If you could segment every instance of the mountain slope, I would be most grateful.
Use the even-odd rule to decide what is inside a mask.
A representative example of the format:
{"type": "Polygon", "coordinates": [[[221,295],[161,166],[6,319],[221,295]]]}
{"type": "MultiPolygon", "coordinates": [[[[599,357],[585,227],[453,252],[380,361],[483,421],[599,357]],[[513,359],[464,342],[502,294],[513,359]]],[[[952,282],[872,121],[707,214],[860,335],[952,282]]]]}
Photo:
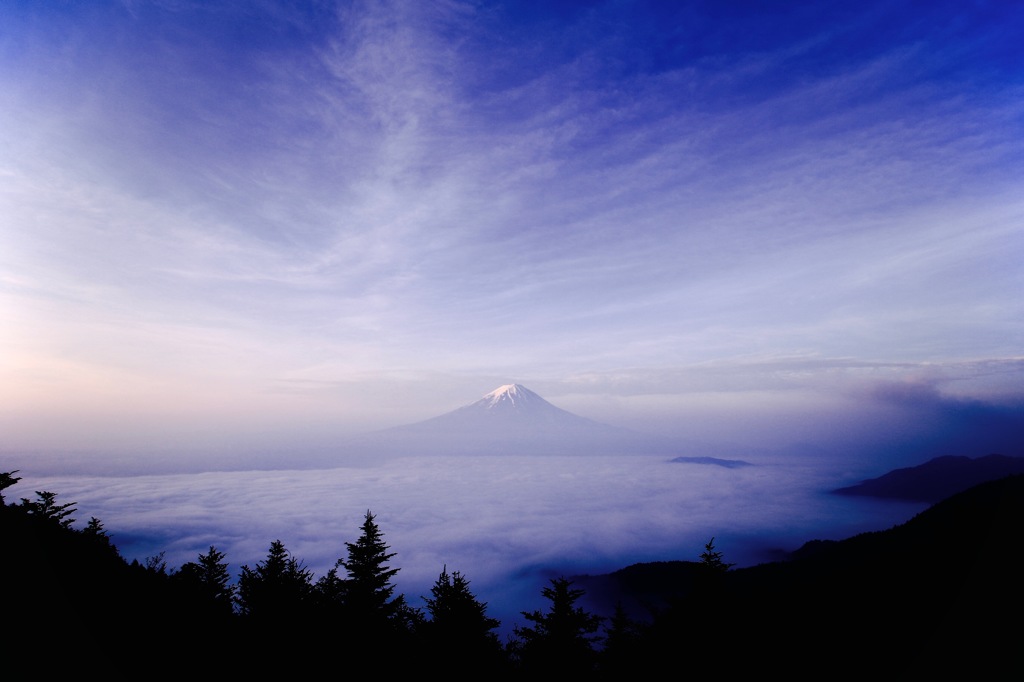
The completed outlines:
{"type": "Polygon", "coordinates": [[[787,679],[868,678],[898,680],[966,678],[975,679],[1022,679],[1024,662],[1019,655],[1019,615],[1024,607],[1024,475],[1013,475],[977,485],[939,502],[907,522],[887,530],[860,534],[842,541],[809,541],[789,559],[710,575],[695,562],[682,561],[635,565],[604,576],[583,576],[576,584],[588,590],[588,604],[606,610],[617,603],[635,608],[650,605],[652,621],[636,656],[652,673],[679,660],[681,652],[700,652],[701,664],[723,678],[753,669],[786,671],[787,679]]]}
{"type": "Polygon", "coordinates": [[[975,458],[960,456],[945,456],[934,458],[918,466],[893,470],[877,478],[865,480],[858,484],[833,490],[834,494],[930,502],[936,502],[983,482],[1014,474],[1024,474],[1024,457],[1014,457],[996,454],[975,458]]]}
{"type": "Polygon", "coordinates": [[[518,384],[508,384],[498,388],[472,403],[447,413],[419,422],[367,434],[358,441],[364,447],[381,449],[390,453],[407,454],[512,454],[571,455],[604,454],[675,454],[680,450],[679,445],[656,437],[609,425],[576,415],[552,404],[534,392],[518,384]]]}
{"type": "Polygon", "coordinates": [[[613,428],[579,416],[555,406],[537,394],[518,384],[508,384],[498,388],[472,403],[448,413],[411,425],[399,428],[424,432],[432,430],[489,428],[494,430],[497,435],[512,435],[526,431],[535,431],[602,429],[613,428]]]}

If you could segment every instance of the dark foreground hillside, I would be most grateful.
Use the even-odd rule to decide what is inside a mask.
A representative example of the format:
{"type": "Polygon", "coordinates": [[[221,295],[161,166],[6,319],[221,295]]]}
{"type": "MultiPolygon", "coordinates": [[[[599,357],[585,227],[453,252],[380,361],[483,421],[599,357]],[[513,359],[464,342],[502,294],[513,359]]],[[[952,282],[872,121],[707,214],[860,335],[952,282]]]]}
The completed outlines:
{"type": "Polygon", "coordinates": [[[1024,623],[1024,475],[1016,475],[976,486],[938,503],[906,523],[888,530],[863,534],[841,541],[811,541],[788,560],[728,571],[708,578],[694,561],[638,565],[619,572],[620,597],[660,604],[633,657],[652,673],[669,664],[716,674],[773,671],[792,679],[824,679],[854,675],[880,679],[948,679],[956,673],[970,679],[1024,680],[1024,623]]]}
{"type": "Polygon", "coordinates": [[[790,560],[737,569],[689,561],[641,565],[622,570],[623,593],[640,590],[654,610],[642,621],[619,617],[584,633],[593,622],[578,602],[568,602],[570,631],[558,632],[562,619],[545,619],[534,635],[545,647],[488,649],[487,656],[449,632],[442,641],[425,618],[406,618],[401,635],[371,636],[362,621],[344,620],[344,613],[280,604],[273,618],[257,620],[213,603],[186,581],[172,579],[162,567],[125,563],[96,522],[80,532],[61,522],[60,507],[51,500],[26,515],[24,505],[0,505],[3,546],[0,574],[5,624],[3,669],[8,673],[56,674],[97,672],[123,676],[351,673],[372,669],[379,675],[441,674],[464,679],[525,678],[556,670],[575,679],[638,679],[671,676],[780,676],[803,680],[860,677],[875,679],[1023,679],[1024,535],[1024,476],[1017,475],[979,485],[942,501],[900,526],[843,540],[809,542],[790,560]],[[558,647],[575,647],[571,656],[558,647]]]}

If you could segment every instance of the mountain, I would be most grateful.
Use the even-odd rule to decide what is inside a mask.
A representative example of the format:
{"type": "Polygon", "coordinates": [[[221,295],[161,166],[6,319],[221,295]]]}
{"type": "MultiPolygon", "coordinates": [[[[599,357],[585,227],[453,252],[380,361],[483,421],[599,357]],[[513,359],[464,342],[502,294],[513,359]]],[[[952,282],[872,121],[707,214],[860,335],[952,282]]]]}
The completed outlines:
{"type": "Polygon", "coordinates": [[[574,414],[556,406],[522,385],[513,383],[501,386],[472,403],[433,418],[364,435],[355,445],[359,447],[379,449],[394,454],[525,454],[558,455],[615,454],[679,454],[680,444],[665,439],[602,423],[574,414]]]}
{"type": "Polygon", "coordinates": [[[865,480],[858,484],[833,490],[833,494],[914,501],[936,502],[980,483],[1013,474],[1024,474],[1024,457],[1015,457],[996,454],[991,454],[977,458],[963,456],[941,456],[914,467],[895,469],[877,478],[865,480]]]}
{"type": "Polygon", "coordinates": [[[534,392],[518,384],[507,384],[499,387],[471,404],[431,419],[401,428],[423,431],[432,430],[461,430],[487,428],[497,435],[515,435],[524,431],[564,431],[611,428],[594,421],[576,415],[555,406],[534,392]]]}

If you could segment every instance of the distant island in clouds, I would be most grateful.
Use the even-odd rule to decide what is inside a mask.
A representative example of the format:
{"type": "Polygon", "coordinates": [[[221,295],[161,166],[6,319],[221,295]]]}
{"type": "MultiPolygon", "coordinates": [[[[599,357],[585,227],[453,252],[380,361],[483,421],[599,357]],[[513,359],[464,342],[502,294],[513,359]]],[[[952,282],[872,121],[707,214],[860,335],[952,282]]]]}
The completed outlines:
{"type": "Polygon", "coordinates": [[[720,466],[726,468],[739,468],[752,466],[752,463],[744,460],[724,459],[706,456],[693,457],[683,456],[672,458],[673,463],[696,464],[706,464],[720,466]]]}

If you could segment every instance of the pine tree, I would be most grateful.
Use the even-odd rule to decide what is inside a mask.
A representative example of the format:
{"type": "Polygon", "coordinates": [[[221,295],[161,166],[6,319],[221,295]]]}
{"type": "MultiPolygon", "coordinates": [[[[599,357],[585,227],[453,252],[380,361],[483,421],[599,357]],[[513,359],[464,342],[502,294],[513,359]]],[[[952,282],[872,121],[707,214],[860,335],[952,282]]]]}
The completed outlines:
{"type": "Polygon", "coordinates": [[[238,602],[242,615],[265,622],[274,621],[283,625],[290,625],[289,620],[307,610],[312,590],[312,574],[301,562],[290,554],[279,539],[271,543],[267,558],[252,569],[246,565],[242,566],[238,584],[238,602]]]}
{"type": "Polygon", "coordinates": [[[101,521],[95,517],[91,517],[86,525],[81,532],[83,536],[92,540],[97,546],[102,548],[114,556],[120,557],[120,553],[116,547],[112,542],[101,521]]]}
{"type": "Polygon", "coordinates": [[[31,501],[25,498],[21,498],[21,508],[30,515],[51,520],[64,528],[70,528],[75,519],[70,517],[76,510],[73,503],[59,505],[55,502],[57,494],[49,491],[36,491],[37,501],[31,501]]]}
{"type": "Polygon", "coordinates": [[[109,537],[106,532],[101,521],[95,517],[91,517],[82,532],[87,535],[102,539],[109,543],[109,537]]]}
{"type": "Polygon", "coordinates": [[[479,602],[469,589],[469,582],[458,570],[449,575],[445,566],[431,589],[432,598],[424,598],[430,618],[425,625],[427,656],[433,666],[448,673],[468,672],[472,671],[479,675],[488,670],[494,671],[505,663],[504,654],[500,641],[493,631],[501,622],[486,615],[486,603],[479,602]]]}
{"type": "Polygon", "coordinates": [[[6,506],[3,495],[3,490],[16,484],[21,480],[21,477],[16,477],[15,475],[19,470],[14,470],[7,472],[0,472],[0,507],[6,506]]]}
{"type": "Polygon", "coordinates": [[[399,568],[390,568],[386,563],[397,554],[389,551],[373,515],[368,509],[361,527],[362,533],[355,543],[345,542],[349,558],[339,559],[336,565],[344,568],[347,573],[343,588],[344,605],[350,617],[362,620],[368,625],[389,621],[397,617],[405,606],[404,595],[392,596],[396,588],[391,579],[399,572],[399,568]]]}
{"type": "Polygon", "coordinates": [[[581,607],[574,606],[577,600],[585,594],[584,590],[571,588],[572,580],[561,577],[550,581],[551,585],[542,589],[542,595],[552,602],[548,612],[544,613],[538,610],[521,613],[525,618],[535,624],[531,627],[525,626],[516,627],[513,632],[519,640],[512,645],[524,671],[569,676],[589,675],[594,671],[596,660],[594,645],[601,637],[596,635],[603,618],[589,613],[581,607]]]}
{"type": "Polygon", "coordinates": [[[486,616],[486,603],[479,602],[469,589],[469,582],[458,570],[449,575],[445,566],[431,589],[432,598],[424,598],[431,621],[437,629],[456,637],[487,635],[500,625],[500,621],[486,616]]]}
{"type": "Polygon", "coordinates": [[[166,578],[169,575],[168,570],[168,566],[165,559],[165,551],[161,551],[156,554],[145,558],[145,570],[155,575],[158,575],[166,578]]]}
{"type": "Polygon", "coordinates": [[[314,598],[320,611],[327,617],[337,617],[339,610],[343,608],[345,593],[345,581],[339,575],[339,569],[340,561],[323,576],[316,581],[313,587],[314,598]]]}
{"type": "Polygon", "coordinates": [[[228,564],[224,562],[225,554],[211,545],[207,553],[198,555],[197,562],[186,562],[173,577],[192,591],[201,604],[198,608],[211,615],[227,616],[233,613],[237,586],[231,584],[228,564]]]}
{"type": "Polygon", "coordinates": [[[723,553],[714,549],[714,536],[705,544],[705,550],[700,556],[700,565],[704,568],[715,573],[721,573],[730,569],[734,564],[724,562],[722,558],[723,553]]]}
{"type": "Polygon", "coordinates": [[[636,666],[644,634],[644,625],[630,617],[622,603],[618,602],[605,629],[604,645],[599,656],[600,671],[605,679],[622,679],[630,677],[630,673],[637,673],[636,666]]]}
{"type": "Polygon", "coordinates": [[[400,569],[390,567],[387,562],[395,556],[386,543],[372,513],[368,509],[361,527],[361,534],[356,542],[346,542],[347,558],[338,560],[332,573],[317,583],[317,594],[328,599],[333,595],[341,603],[320,612],[333,620],[324,627],[324,633],[332,632],[339,636],[355,651],[361,655],[388,656],[397,651],[405,651],[408,656],[392,661],[391,670],[396,673],[413,673],[419,657],[412,653],[416,636],[422,625],[423,617],[421,613],[407,604],[403,595],[395,595],[396,586],[391,581],[400,569]],[[344,579],[336,576],[342,569],[346,572],[344,579]]]}

